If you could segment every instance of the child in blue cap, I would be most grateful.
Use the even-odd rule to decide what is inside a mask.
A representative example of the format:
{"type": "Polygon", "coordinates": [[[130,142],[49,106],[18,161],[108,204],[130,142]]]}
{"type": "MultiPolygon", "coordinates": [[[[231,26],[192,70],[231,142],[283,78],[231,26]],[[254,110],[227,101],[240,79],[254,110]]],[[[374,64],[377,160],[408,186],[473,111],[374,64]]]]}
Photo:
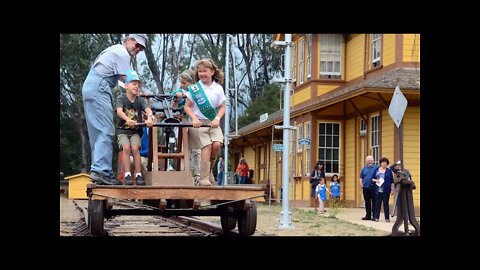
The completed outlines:
{"type": "Polygon", "coordinates": [[[154,119],[152,110],[148,106],[147,101],[142,97],[138,96],[141,88],[142,84],[136,71],[132,69],[126,71],[125,87],[126,93],[119,96],[116,101],[116,111],[119,118],[117,126],[117,140],[119,145],[122,149],[122,162],[125,169],[124,185],[132,185],[134,184],[132,175],[130,171],[130,153],[132,153],[135,170],[135,180],[137,185],[146,185],[142,174],[141,166],[140,149],[142,133],[142,128],[139,126],[135,126],[136,121],[142,118],[142,112],[147,113],[147,118],[144,123],[149,127],[151,127],[154,119]]]}

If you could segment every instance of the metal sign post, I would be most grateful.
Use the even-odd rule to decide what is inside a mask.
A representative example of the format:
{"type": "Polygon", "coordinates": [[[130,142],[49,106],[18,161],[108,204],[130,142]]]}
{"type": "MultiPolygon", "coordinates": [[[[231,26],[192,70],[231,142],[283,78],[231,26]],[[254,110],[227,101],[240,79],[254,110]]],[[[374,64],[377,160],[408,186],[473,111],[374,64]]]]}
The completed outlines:
{"type": "Polygon", "coordinates": [[[399,86],[396,86],[388,111],[397,128],[399,140],[401,170],[396,172],[399,179],[396,183],[396,193],[392,216],[394,215],[398,202],[398,210],[397,219],[392,228],[392,236],[397,236],[401,235],[410,236],[408,235],[420,236],[420,226],[415,218],[412,191],[415,187],[415,185],[411,180],[409,176],[405,173],[403,155],[403,125],[402,120],[408,104],[408,101],[400,90],[399,86]],[[415,229],[411,234],[408,227],[408,220],[412,224],[415,229]],[[404,230],[403,234],[397,230],[403,221],[404,226],[404,230]]]}

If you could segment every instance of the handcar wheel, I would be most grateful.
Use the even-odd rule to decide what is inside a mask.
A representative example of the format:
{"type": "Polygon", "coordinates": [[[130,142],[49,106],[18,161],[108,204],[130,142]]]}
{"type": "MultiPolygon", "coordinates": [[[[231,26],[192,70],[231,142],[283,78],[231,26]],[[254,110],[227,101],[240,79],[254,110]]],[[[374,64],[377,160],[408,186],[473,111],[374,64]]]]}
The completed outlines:
{"type": "Polygon", "coordinates": [[[236,218],[227,214],[225,214],[221,216],[221,225],[223,230],[225,231],[229,231],[233,230],[236,226],[237,220],[236,218]]]}
{"type": "Polygon", "coordinates": [[[239,234],[243,236],[249,236],[254,234],[256,229],[257,219],[257,210],[255,202],[252,202],[252,206],[246,210],[244,210],[242,214],[241,212],[239,219],[238,220],[238,226],[239,234]]]}

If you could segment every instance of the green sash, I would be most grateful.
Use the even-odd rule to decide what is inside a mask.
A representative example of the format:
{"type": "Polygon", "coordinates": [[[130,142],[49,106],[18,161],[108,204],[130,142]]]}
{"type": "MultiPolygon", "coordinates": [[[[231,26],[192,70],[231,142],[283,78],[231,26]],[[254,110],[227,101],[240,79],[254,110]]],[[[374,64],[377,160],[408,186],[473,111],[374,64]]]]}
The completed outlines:
{"type": "Polygon", "coordinates": [[[217,115],[217,113],[216,109],[212,106],[199,82],[196,82],[195,84],[187,87],[193,99],[199,108],[199,109],[205,117],[206,117],[211,121],[213,121],[217,115]]]}

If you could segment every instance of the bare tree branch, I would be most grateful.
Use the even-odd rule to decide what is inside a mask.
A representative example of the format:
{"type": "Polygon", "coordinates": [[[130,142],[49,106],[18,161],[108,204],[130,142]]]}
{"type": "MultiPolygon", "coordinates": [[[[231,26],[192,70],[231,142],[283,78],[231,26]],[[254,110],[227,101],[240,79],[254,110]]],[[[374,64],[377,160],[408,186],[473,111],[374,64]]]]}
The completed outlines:
{"type": "Polygon", "coordinates": [[[161,87],[160,74],[159,68],[153,54],[152,47],[152,43],[153,43],[155,39],[154,35],[150,34],[148,35],[150,42],[147,42],[146,47],[144,51],[146,56],[148,66],[151,72],[153,79],[156,84],[158,90],[162,89],[161,87]]]}

